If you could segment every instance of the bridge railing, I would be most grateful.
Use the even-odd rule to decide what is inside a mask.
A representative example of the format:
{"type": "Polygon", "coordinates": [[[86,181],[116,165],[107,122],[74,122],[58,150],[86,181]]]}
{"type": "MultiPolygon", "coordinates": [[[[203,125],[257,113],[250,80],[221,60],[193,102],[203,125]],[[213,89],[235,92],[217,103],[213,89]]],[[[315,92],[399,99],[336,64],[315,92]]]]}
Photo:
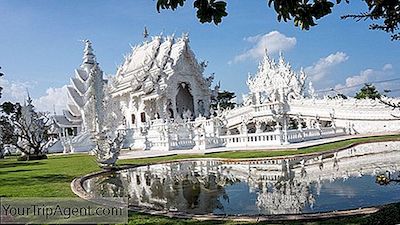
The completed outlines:
{"type": "Polygon", "coordinates": [[[286,134],[288,143],[294,143],[304,141],[336,136],[345,134],[344,129],[339,127],[338,128],[328,127],[323,128],[314,128],[304,129],[288,130],[285,135],[284,131],[279,130],[271,132],[256,133],[229,135],[220,136],[220,138],[226,147],[252,147],[274,145],[280,145],[284,144],[285,136],[286,134]]]}
{"type": "Polygon", "coordinates": [[[220,136],[220,138],[227,148],[228,147],[256,147],[262,145],[280,145],[281,143],[281,134],[277,132],[267,132],[263,133],[254,133],[246,134],[230,135],[220,136]]]}

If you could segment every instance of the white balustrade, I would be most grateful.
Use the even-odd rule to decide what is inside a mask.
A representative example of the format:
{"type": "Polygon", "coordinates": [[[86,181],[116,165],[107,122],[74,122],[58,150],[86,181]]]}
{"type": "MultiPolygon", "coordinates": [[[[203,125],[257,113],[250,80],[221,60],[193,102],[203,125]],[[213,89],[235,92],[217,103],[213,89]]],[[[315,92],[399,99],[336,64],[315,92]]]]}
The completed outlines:
{"type": "Polygon", "coordinates": [[[246,134],[230,135],[220,136],[220,137],[223,141],[224,142],[226,147],[253,147],[265,145],[280,145],[281,143],[281,137],[279,133],[275,132],[267,132],[265,133],[256,133],[246,134]]]}
{"type": "MultiPolygon", "coordinates": [[[[131,148],[175,150],[176,149],[196,149],[201,150],[220,147],[239,147],[237,148],[275,146],[290,143],[294,143],[311,140],[336,136],[345,134],[345,129],[340,127],[332,127],[310,128],[287,130],[288,131],[277,130],[272,132],[254,133],[231,135],[217,135],[215,132],[215,125],[212,119],[205,119],[183,123],[155,123],[146,127],[134,128],[126,131],[129,141],[133,147],[131,148]],[[196,130],[199,125],[203,126],[204,130],[196,130]]],[[[256,112],[271,110],[271,108],[276,106],[272,104],[266,104],[253,106],[256,112]]]]}

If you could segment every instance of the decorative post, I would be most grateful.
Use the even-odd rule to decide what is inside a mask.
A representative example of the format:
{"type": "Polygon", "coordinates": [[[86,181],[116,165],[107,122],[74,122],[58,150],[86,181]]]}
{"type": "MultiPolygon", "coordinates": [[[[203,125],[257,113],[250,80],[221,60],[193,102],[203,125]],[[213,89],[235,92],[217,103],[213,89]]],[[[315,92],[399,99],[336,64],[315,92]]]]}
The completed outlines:
{"type": "Polygon", "coordinates": [[[240,134],[242,134],[242,135],[241,139],[242,143],[246,143],[246,147],[247,146],[248,138],[248,134],[247,136],[248,132],[246,123],[243,118],[241,125],[240,126],[240,134]]]}
{"type": "Polygon", "coordinates": [[[203,124],[199,124],[196,130],[196,134],[194,138],[195,142],[195,145],[193,149],[200,150],[205,150],[206,148],[206,135],[205,130],[203,124]]]}
{"type": "Polygon", "coordinates": [[[279,121],[275,127],[275,132],[279,137],[279,144],[281,144],[282,146],[283,142],[283,138],[284,140],[282,133],[282,127],[279,123],[279,121]]]}
{"type": "Polygon", "coordinates": [[[302,122],[300,121],[302,121],[299,114],[298,116],[297,114],[297,121],[298,125],[297,125],[298,127],[297,128],[299,132],[301,137],[301,141],[304,141],[305,140],[305,136],[302,126],[302,122]]]}
{"type": "Polygon", "coordinates": [[[336,125],[334,119],[334,109],[332,113],[330,113],[331,125],[331,126],[333,130],[333,131],[335,135],[337,131],[336,130],[336,125]]]}
{"type": "Polygon", "coordinates": [[[288,144],[289,144],[288,136],[288,132],[286,131],[288,131],[287,122],[287,116],[285,112],[283,115],[283,119],[282,117],[283,121],[283,144],[287,145],[288,144]]]}
{"type": "Polygon", "coordinates": [[[322,136],[322,132],[320,124],[319,116],[317,114],[315,118],[316,123],[316,127],[318,130],[320,138],[322,136]]]}
{"type": "Polygon", "coordinates": [[[262,133],[261,125],[262,127],[262,125],[261,121],[256,121],[255,123],[256,129],[256,133],[262,133]]]}

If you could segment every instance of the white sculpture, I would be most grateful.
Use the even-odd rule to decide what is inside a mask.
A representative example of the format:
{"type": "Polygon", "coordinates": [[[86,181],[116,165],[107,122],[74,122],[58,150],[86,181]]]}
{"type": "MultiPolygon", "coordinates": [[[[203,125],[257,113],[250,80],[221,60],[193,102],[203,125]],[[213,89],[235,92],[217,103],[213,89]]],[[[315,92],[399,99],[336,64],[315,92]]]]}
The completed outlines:
{"type": "Polygon", "coordinates": [[[95,143],[96,145],[93,151],[95,155],[100,166],[101,167],[106,169],[114,167],[118,158],[124,137],[124,134],[116,130],[115,127],[110,127],[108,128],[104,125],[109,121],[116,121],[115,117],[110,112],[104,115],[104,119],[99,119],[105,111],[97,111],[96,113],[97,119],[98,117],[96,124],[99,130],[100,131],[96,131],[95,137],[95,143]]]}
{"type": "Polygon", "coordinates": [[[317,97],[315,90],[313,86],[312,81],[310,81],[309,84],[308,93],[311,98],[314,99],[317,97]]]}
{"type": "Polygon", "coordinates": [[[285,62],[282,53],[280,55],[278,63],[271,59],[266,51],[266,53],[262,61],[259,65],[257,74],[253,77],[249,76],[247,82],[250,92],[257,99],[255,99],[258,104],[267,101],[267,100],[272,102],[277,101],[281,101],[285,99],[299,99],[304,97],[304,87],[306,76],[303,70],[301,70],[299,75],[293,72],[290,64],[285,62]]]}

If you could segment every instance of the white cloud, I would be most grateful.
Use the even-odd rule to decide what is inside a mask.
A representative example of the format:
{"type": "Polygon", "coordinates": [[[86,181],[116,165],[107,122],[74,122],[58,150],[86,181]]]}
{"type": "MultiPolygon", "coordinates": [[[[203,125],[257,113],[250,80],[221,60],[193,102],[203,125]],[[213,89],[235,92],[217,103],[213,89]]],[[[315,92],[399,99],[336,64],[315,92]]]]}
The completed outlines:
{"type": "Polygon", "coordinates": [[[54,112],[54,109],[57,114],[62,114],[62,109],[66,109],[67,99],[67,85],[63,85],[65,86],[59,88],[55,88],[51,87],[46,90],[46,95],[45,95],[33,100],[33,103],[35,107],[38,111],[49,112],[54,112]]]}
{"type": "Polygon", "coordinates": [[[326,77],[330,72],[333,67],[339,64],[344,62],[349,58],[346,53],[342,52],[337,52],[326,56],[328,57],[321,58],[315,63],[311,66],[305,68],[305,71],[309,78],[313,81],[319,81],[326,77]]]}
{"type": "Polygon", "coordinates": [[[391,64],[385,64],[382,69],[384,71],[392,70],[393,69],[393,65],[391,64]]]}
{"type": "Polygon", "coordinates": [[[27,90],[33,87],[33,85],[27,82],[12,81],[8,80],[1,76],[0,81],[0,85],[3,89],[2,91],[2,95],[0,99],[0,102],[4,102],[8,101],[15,102],[22,102],[26,99],[27,95],[27,90]]]}
{"type": "MultiPolygon", "coordinates": [[[[67,87],[66,85],[60,88],[48,88],[46,91],[46,95],[33,99],[33,104],[38,111],[51,112],[55,109],[57,114],[61,114],[62,110],[66,108],[67,96],[67,87]]],[[[22,82],[9,80],[4,77],[0,77],[0,87],[3,87],[2,94],[0,99],[0,103],[8,101],[13,102],[17,102],[22,103],[26,100],[27,96],[29,90],[33,90],[35,86],[34,83],[28,82],[22,82]]]]}
{"type": "MultiPolygon", "coordinates": [[[[290,49],[295,46],[297,41],[295,37],[288,37],[281,33],[277,31],[272,31],[266,34],[260,34],[255,36],[247,37],[243,40],[253,44],[251,48],[243,53],[234,57],[233,61],[235,63],[243,61],[250,59],[255,59],[257,60],[263,57],[267,48],[269,53],[275,53],[281,50],[286,50],[290,49]]],[[[231,61],[228,63],[232,63],[231,61]]]]}
{"type": "MultiPolygon", "coordinates": [[[[382,68],[377,70],[369,68],[362,71],[357,75],[351,76],[346,79],[344,84],[336,84],[335,89],[342,93],[349,95],[353,95],[361,88],[364,83],[374,82],[375,81],[390,80],[393,73],[393,68],[392,64],[385,64],[382,68]]],[[[374,85],[377,89],[381,91],[385,89],[394,89],[398,87],[398,83],[394,82],[383,82],[379,83],[375,83],[374,85]]]]}

